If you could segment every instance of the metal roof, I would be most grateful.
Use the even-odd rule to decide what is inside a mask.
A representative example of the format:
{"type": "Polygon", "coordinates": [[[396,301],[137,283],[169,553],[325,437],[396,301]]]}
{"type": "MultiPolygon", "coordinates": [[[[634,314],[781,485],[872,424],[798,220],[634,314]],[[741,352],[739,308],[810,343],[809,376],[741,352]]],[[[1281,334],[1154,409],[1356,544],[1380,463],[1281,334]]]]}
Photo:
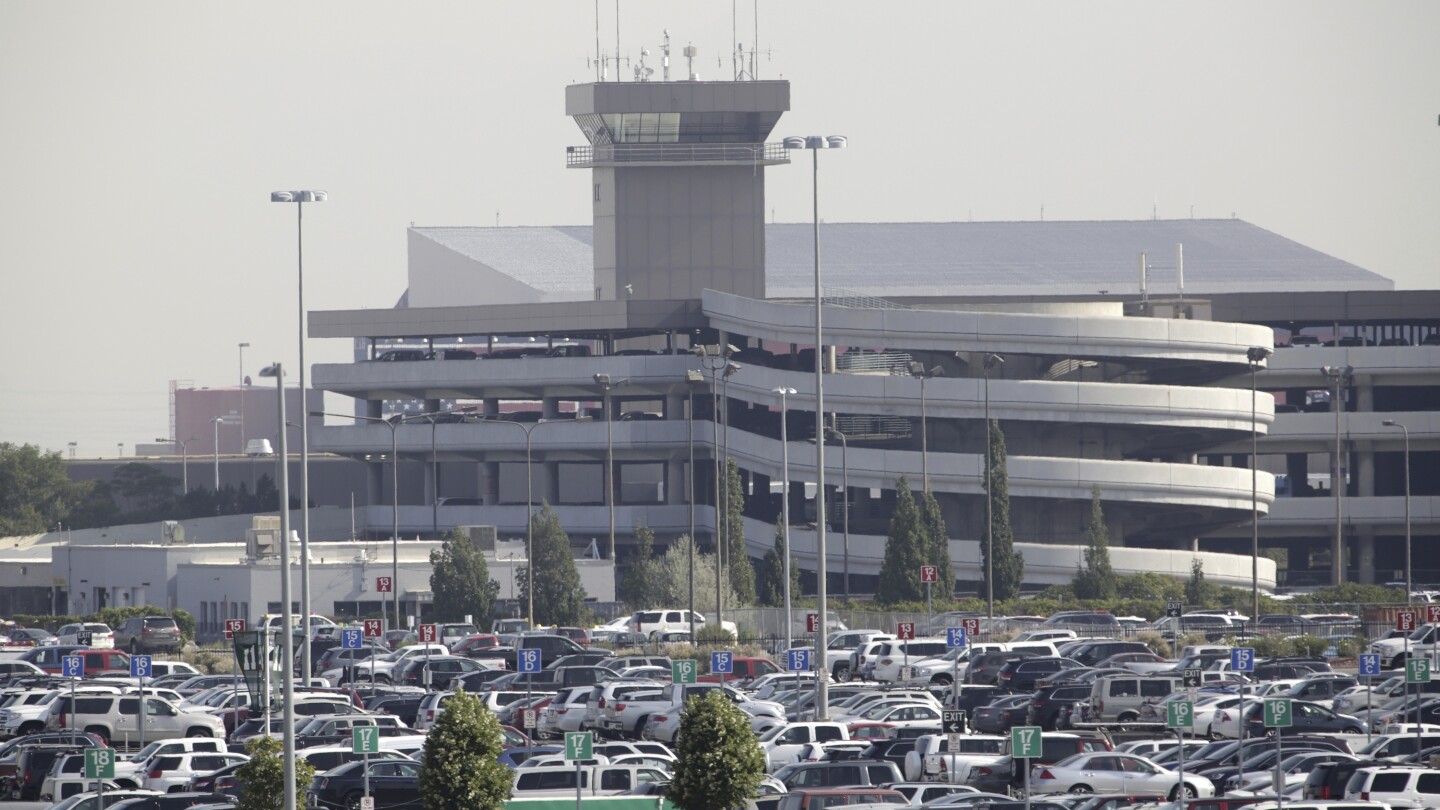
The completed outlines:
{"type": "MultiPolygon", "coordinates": [[[[1176,244],[1184,244],[1185,293],[1392,290],[1391,280],[1239,219],[1040,222],[826,223],[820,229],[823,284],[867,295],[909,298],[990,295],[1092,295],[1101,290],[1117,293],[1138,291],[1139,253],[1147,253],[1150,292],[1157,295],[1174,294],[1176,244]]],[[[573,294],[577,300],[593,296],[592,227],[470,227],[413,229],[421,235],[547,294],[573,294]]],[[[773,298],[802,297],[813,294],[813,229],[810,223],[766,224],[767,296],[773,298]]]]}

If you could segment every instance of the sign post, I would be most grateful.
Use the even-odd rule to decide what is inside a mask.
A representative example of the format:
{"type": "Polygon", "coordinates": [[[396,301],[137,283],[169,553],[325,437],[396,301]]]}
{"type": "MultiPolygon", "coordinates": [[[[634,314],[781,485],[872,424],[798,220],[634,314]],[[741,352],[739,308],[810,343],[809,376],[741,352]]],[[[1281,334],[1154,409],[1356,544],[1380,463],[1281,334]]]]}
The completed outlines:
{"type": "Polygon", "coordinates": [[[363,794],[361,810],[373,810],[373,799],[370,793],[369,770],[369,755],[373,753],[379,753],[379,732],[377,726],[353,726],[352,731],[352,753],[362,754],[363,784],[363,794]]]}
{"type": "Polygon", "coordinates": [[[926,595],[927,633],[933,621],[932,599],[932,585],[938,581],[938,567],[934,565],[921,565],[921,582],[925,585],[926,595]]]}
{"type": "Polygon", "coordinates": [[[565,749],[564,758],[568,761],[574,761],[576,766],[576,788],[577,808],[582,807],[583,796],[581,763],[593,758],[593,738],[591,732],[566,732],[565,737],[565,749]]]}
{"type": "MultiPolygon", "coordinates": [[[[796,682],[796,691],[795,704],[797,712],[801,689],[801,672],[809,669],[811,661],[810,657],[811,651],[803,648],[787,650],[786,659],[786,669],[795,672],[796,682]]],[[[823,707],[817,706],[817,718],[823,707]]]]}
{"type": "Polygon", "coordinates": [[[1431,679],[1431,660],[1427,658],[1406,658],[1405,677],[1408,691],[1409,684],[1415,684],[1416,693],[1414,725],[1417,742],[1417,751],[1423,749],[1421,705],[1422,699],[1421,685],[1429,683],[1431,679]]]}
{"type": "Polygon", "coordinates": [[[711,672],[719,675],[722,689],[725,683],[725,675],[733,673],[733,652],[727,651],[712,651],[711,662],[711,672]]]}
{"type": "MultiPolygon", "coordinates": [[[[915,626],[914,622],[899,622],[897,625],[897,630],[896,634],[897,640],[903,642],[915,639],[915,626]]],[[[908,663],[908,645],[904,645],[904,663],[901,672],[901,676],[902,680],[910,677],[908,673],[909,668],[908,663]]]]}
{"type": "MultiPolygon", "coordinates": [[[[1381,672],[1380,654],[1362,652],[1359,656],[1358,665],[1358,675],[1364,678],[1367,686],[1367,712],[1372,709],[1373,677],[1381,672]]],[[[1371,741],[1371,725],[1367,722],[1366,726],[1367,746],[1371,741]]]]}
{"type": "MultiPolygon", "coordinates": [[[[381,639],[383,635],[383,630],[382,621],[378,619],[365,619],[363,629],[364,637],[368,639],[381,639]]],[[[368,657],[369,665],[372,691],[375,683],[375,653],[373,649],[368,657]]]]}
{"type": "Polygon", "coordinates": [[[697,684],[698,662],[692,659],[680,659],[672,661],[672,684],[697,684]]]}
{"type": "Polygon", "coordinates": [[[1026,759],[1023,766],[1025,777],[1024,782],[1025,802],[1026,810],[1030,810],[1030,764],[1028,760],[1040,757],[1043,751],[1042,728],[1035,726],[1016,726],[1011,729],[1012,760],[1026,759]]]}
{"type": "Polygon", "coordinates": [[[961,738],[966,729],[966,716],[964,711],[960,710],[944,709],[942,713],[942,730],[947,736],[946,745],[951,756],[950,773],[954,773],[957,766],[957,756],[961,746],[961,738]]]}
{"type": "Polygon", "coordinates": [[[438,642],[438,626],[434,624],[420,624],[418,629],[420,642],[425,645],[425,660],[422,671],[422,684],[426,692],[430,691],[432,676],[430,669],[430,656],[431,650],[430,645],[438,642]]]}
{"type": "Polygon", "coordinates": [[[1184,753],[1185,729],[1193,729],[1194,717],[1194,703],[1188,699],[1181,701],[1171,701],[1167,705],[1166,726],[1176,730],[1178,739],[1177,762],[1178,781],[1177,786],[1177,798],[1182,808],[1184,807],[1184,753]]]}
{"type": "Polygon", "coordinates": [[[952,673],[950,706],[958,705],[959,696],[958,663],[962,648],[968,647],[968,634],[964,626],[947,628],[946,639],[948,647],[952,648],[952,673]]]}
{"type": "Polygon", "coordinates": [[[1231,670],[1244,674],[1247,679],[1240,684],[1240,695],[1239,716],[1237,720],[1237,735],[1238,743],[1236,753],[1236,767],[1240,766],[1245,737],[1246,697],[1246,688],[1249,674],[1254,672],[1255,659],[1254,648],[1233,648],[1231,652],[1231,670]]]}
{"type": "Polygon", "coordinates": [[[966,618],[961,620],[961,625],[964,629],[968,638],[973,640],[980,638],[980,621],[978,617],[966,618]]]}
{"type": "Polygon", "coordinates": [[[83,676],[84,672],[84,660],[82,656],[76,655],[62,656],[62,676],[71,680],[71,713],[70,728],[73,732],[77,728],[76,717],[76,685],[83,676]]]}
{"type": "MultiPolygon", "coordinates": [[[[227,619],[224,623],[224,636],[226,640],[232,642],[232,656],[234,651],[233,641],[237,634],[245,632],[246,626],[246,620],[242,618],[236,618],[232,619],[227,619]]],[[[234,678],[233,687],[238,694],[241,669],[238,658],[234,658],[234,678]]]]}
{"type": "Polygon", "coordinates": [[[84,762],[85,778],[96,780],[97,802],[97,807],[103,807],[104,780],[115,778],[115,750],[110,748],[87,748],[84,754],[84,762]]]}
{"type": "MultiPolygon", "coordinates": [[[[1275,786],[1284,784],[1279,764],[1283,758],[1282,753],[1283,729],[1290,727],[1293,723],[1292,703],[1290,698],[1266,698],[1264,702],[1263,717],[1263,725],[1274,730],[1276,745],[1276,767],[1275,786]]],[[[1283,808],[1283,791],[1277,788],[1276,793],[1277,808],[1283,808]]]]}
{"type": "Polygon", "coordinates": [[[516,650],[517,660],[517,672],[526,673],[526,690],[527,696],[526,701],[528,706],[532,702],[533,698],[532,694],[533,674],[542,671],[542,650],[538,648],[521,648],[516,650]]]}
{"type": "Polygon", "coordinates": [[[148,717],[145,695],[145,679],[152,675],[152,657],[148,655],[132,655],[130,659],[130,675],[138,680],[139,688],[139,698],[137,708],[137,721],[139,746],[142,750],[145,746],[145,728],[148,717]]]}

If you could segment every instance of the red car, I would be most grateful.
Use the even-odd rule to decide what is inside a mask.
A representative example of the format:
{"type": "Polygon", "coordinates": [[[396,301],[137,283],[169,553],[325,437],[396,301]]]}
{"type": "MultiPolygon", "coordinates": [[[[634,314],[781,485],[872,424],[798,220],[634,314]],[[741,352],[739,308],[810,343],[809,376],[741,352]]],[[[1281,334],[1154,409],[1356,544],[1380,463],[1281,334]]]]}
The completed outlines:
{"type": "Polygon", "coordinates": [[[577,627],[556,627],[553,633],[570,639],[580,645],[586,647],[590,646],[591,642],[590,632],[585,629],[577,627]]]}

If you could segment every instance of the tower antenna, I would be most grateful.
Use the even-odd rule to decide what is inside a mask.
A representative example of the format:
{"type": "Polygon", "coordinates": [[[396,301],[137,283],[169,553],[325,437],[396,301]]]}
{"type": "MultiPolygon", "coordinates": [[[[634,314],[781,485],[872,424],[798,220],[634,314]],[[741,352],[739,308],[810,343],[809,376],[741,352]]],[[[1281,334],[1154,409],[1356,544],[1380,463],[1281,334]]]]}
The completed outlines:
{"type": "Polygon", "coordinates": [[[594,0],[595,24],[596,62],[596,66],[597,72],[596,77],[597,81],[602,80],[603,72],[603,59],[600,44],[599,0],[594,0]]]}
{"type": "Polygon", "coordinates": [[[664,82],[670,82],[670,37],[668,29],[663,29],[662,62],[662,77],[664,82]]]}
{"type": "Polygon", "coordinates": [[[615,16],[616,38],[616,49],[617,81],[620,81],[620,21],[619,8],[620,4],[619,0],[615,0],[615,16]]]}

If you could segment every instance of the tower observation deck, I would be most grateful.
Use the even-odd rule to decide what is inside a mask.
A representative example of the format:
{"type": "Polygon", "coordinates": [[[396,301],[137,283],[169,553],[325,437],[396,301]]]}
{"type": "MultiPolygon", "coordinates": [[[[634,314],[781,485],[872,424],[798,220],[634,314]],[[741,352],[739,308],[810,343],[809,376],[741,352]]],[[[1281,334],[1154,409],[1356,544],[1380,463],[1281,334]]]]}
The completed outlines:
{"type": "Polygon", "coordinates": [[[754,298],[765,298],[764,167],[790,162],[782,145],[766,142],[781,115],[789,109],[788,81],[712,82],[590,83],[566,87],[566,110],[587,138],[589,144],[567,148],[567,167],[591,169],[596,299],[698,299],[706,288],[754,298]]]}

